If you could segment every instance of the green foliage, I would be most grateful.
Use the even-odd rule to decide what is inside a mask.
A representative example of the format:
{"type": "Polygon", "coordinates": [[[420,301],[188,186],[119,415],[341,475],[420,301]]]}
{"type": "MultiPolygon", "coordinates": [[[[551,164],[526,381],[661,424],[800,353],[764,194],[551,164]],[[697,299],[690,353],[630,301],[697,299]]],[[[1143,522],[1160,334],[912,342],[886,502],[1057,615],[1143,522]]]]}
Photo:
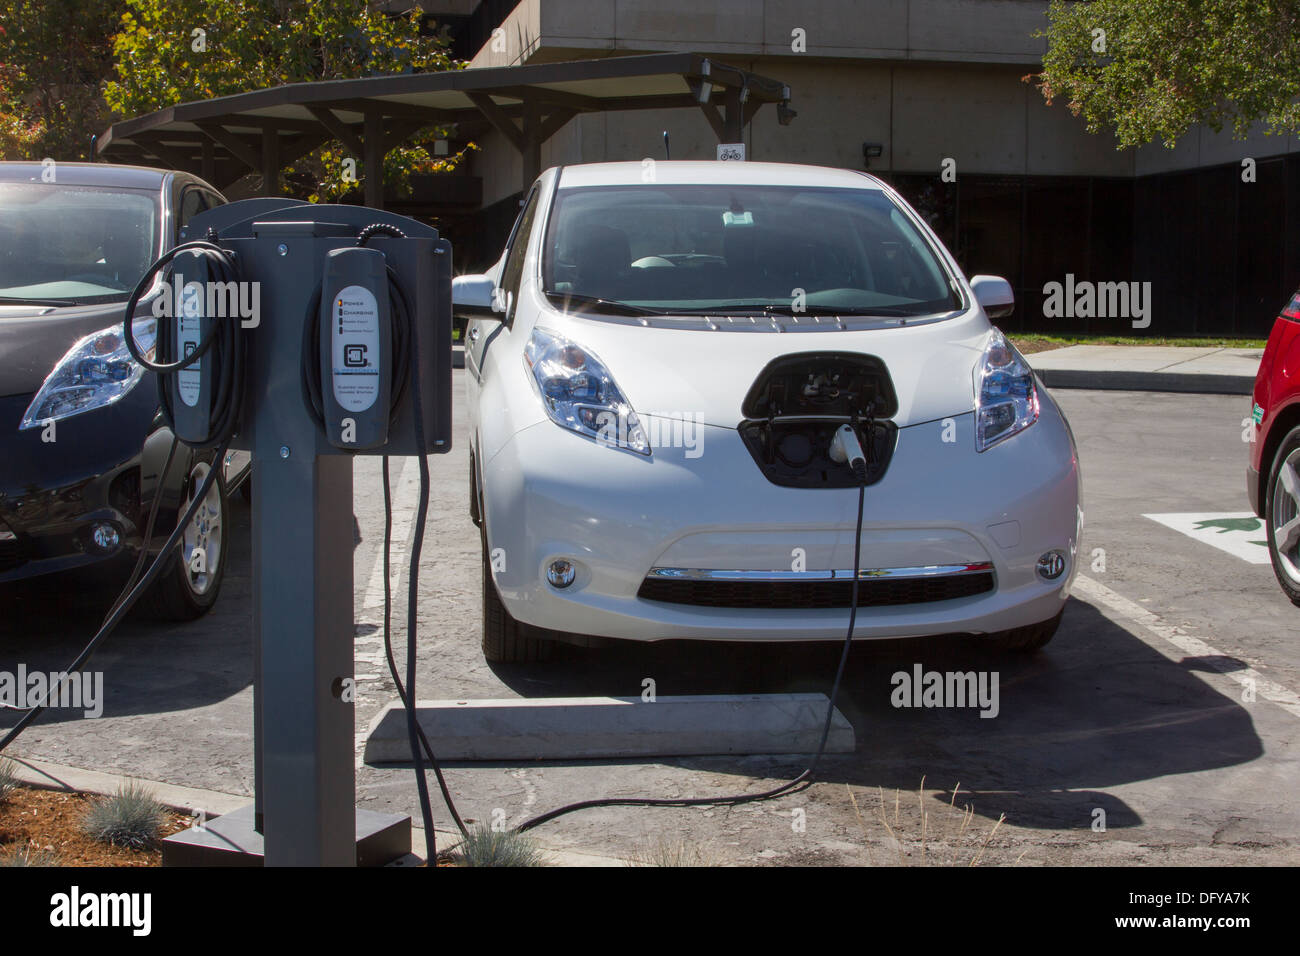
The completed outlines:
{"type": "Polygon", "coordinates": [[[420,8],[392,17],[360,0],[127,0],[120,31],[114,39],[117,79],[108,83],[104,92],[111,108],[124,115],[134,115],[181,103],[290,83],[452,68],[443,39],[419,36],[420,8]]]}
{"type": "Polygon", "coordinates": [[[1111,130],[1123,149],[1160,139],[1169,147],[1195,123],[1217,131],[1228,128],[1241,139],[1254,123],[1262,122],[1270,133],[1300,131],[1300,0],[1094,0],[1085,4],[1053,0],[1049,11],[1048,48],[1038,86],[1049,103],[1059,98],[1095,132],[1111,130]]]}
{"type": "Polygon", "coordinates": [[[470,867],[533,867],[546,865],[545,857],[530,837],[512,830],[496,831],[484,826],[478,826],[470,829],[469,834],[456,849],[456,859],[459,865],[470,867]]]}
{"type": "Polygon", "coordinates": [[[141,784],[128,781],[111,796],[99,799],[88,809],[82,824],[84,831],[95,840],[119,846],[140,850],[152,847],[157,841],[166,819],[166,809],[154,799],[151,791],[141,784]]]}
{"type": "Polygon", "coordinates": [[[0,0],[0,159],[38,159],[48,157],[63,160],[89,159],[91,137],[107,125],[108,115],[100,87],[111,69],[112,46],[110,37],[126,0],[0,0]]]}
{"type": "MultiPolygon", "coordinates": [[[[131,116],[182,103],[291,83],[453,69],[465,65],[449,58],[445,36],[420,36],[421,9],[390,16],[362,0],[125,0],[126,11],[113,43],[117,77],[105,85],[106,102],[120,115],[131,116]]],[[[313,201],[334,201],[358,185],[362,157],[350,157],[334,142],[295,164],[287,173],[313,201]],[[355,162],[353,176],[344,172],[347,158],[355,162]]],[[[443,131],[432,128],[418,132],[407,145],[388,154],[385,163],[385,182],[403,188],[412,173],[453,170],[464,154],[436,157],[431,146],[443,131]]]]}

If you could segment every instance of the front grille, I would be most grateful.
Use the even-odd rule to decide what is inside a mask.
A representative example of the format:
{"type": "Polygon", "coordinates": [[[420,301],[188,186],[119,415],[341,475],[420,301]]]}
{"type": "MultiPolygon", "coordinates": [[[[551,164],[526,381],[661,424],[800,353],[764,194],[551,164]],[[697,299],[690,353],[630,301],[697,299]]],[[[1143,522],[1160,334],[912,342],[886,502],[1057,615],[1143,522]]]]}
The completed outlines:
{"type": "MultiPolygon", "coordinates": [[[[695,606],[776,609],[849,608],[852,600],[852,580],[827,580],[737,581],[650,578],[644,579],[637,597],[658,602],[695,606]]],[[[858,607],[874,607],[931,603],[969,597],[993,591],[996,585],[992,571],[900,578],[866,579],[859,581],[858,607]]]]}

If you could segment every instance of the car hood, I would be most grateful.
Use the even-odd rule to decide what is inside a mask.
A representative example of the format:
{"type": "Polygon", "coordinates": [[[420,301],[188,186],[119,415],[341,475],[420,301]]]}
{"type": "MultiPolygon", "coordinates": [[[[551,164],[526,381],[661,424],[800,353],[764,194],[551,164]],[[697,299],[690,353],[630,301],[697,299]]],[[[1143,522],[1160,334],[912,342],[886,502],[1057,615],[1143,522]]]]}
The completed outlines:
{"type": "Polygon", "coordinates": [[[71,308],[31,306],[0,305],[0,397],[34,393],[72,345],[84,336],[123,321],[123,302],[71,308]]]}
{"type": "Polygon", "coordinates": [[[898,412],[892,419],[901,427],[971,412],[974,407],[974,368],[981,358],[991,326],[981,312],[974,309],[955,318],[903,326],[835,330],[832,318],[828,330],[797,331],[788,316],[779,322],[791,331],[777,332],[768,319],[758,318],[752,328],[767,327],[760,331],[734,331],[721,326],[715,331],[700,323],[684,328],[672,326],[673,320],[650,319],[647,327],[632,319],[612,320],[544,312],[537,324],[562,333],[594,353],[605,365],[638,415],[690,416],[704,423],[733,429],[743,420],[742,404],[748,391],[768,364],[779,357],[802,352],[855,352],[876,356],[884,362],[898,397],[898,412]]]}

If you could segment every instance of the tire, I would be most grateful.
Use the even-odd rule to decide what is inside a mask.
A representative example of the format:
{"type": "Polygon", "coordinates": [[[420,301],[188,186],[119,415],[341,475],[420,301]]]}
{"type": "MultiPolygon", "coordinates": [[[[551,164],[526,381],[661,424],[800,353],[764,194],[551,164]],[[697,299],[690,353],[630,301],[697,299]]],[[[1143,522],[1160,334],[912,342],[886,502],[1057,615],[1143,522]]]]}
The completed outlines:
{"type": "MultiPolygon", "coordinates": [[[[228,519],[227,499],[223,479],[219,474],[204,504],[195,515],[174,553],[169,557],[158,579],[141,600],[146,610],[152,617],[176,621],[194,620],[206,614],[216,603],[224,576],[226,557],[225,527],[228,519]],[[190,557],[197,550],[203,554],[202,570],[193,570],[190,557]]],[[[194,493],[208,473],[211,463],[197,459],[192,463],[178,517],[188,509],[194,493]]]]}
{"type": "Polygon", "coordinates": [[[1045,647],[1053,638],[1061,622],[1064,608],[1051,619],[1035,624],[1013,629],[999,633],[993,639],[998,650],[1016,653],[1033,653],[1045,647]]]}
{"type": "Polygon", "coordinates": [[[1280,443],[1271,464],[1264,502],[1264,520],[1271,563],[1277,580],[1283,591],[1294,605],[1300,606],[1300,426],[1291,430],[1280,443]]]}
{"type": "Polygon", "coordinates": [[[481,536],[482,548],[482,595],[483,615],[482,648],[485,659],[491,663],[534,663],[549,660],[554,649],[554,642],[538,637],[535,629],[514,619],[501,601],[493,579],[486,537],[484,532],[481,536]]]}

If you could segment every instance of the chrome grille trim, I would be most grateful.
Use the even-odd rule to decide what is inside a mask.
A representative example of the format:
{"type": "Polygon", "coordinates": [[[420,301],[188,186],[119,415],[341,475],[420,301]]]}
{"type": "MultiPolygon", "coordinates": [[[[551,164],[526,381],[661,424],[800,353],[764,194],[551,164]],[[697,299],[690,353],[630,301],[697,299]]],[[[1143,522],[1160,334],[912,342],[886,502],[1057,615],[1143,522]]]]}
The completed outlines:
{"type": "MultiPolygon", "coordinates": [[[[852,581],[853,569],[792,571],[784,570],[746,570],[655,567],[646,573],[647,580],[676,580],[755,583],[776,582],[852,581]]],[[[858,577],[862,580],[924,578],[992,573],[994,569],[991,562],[908,567],[860,569],[858,577]]]]}

